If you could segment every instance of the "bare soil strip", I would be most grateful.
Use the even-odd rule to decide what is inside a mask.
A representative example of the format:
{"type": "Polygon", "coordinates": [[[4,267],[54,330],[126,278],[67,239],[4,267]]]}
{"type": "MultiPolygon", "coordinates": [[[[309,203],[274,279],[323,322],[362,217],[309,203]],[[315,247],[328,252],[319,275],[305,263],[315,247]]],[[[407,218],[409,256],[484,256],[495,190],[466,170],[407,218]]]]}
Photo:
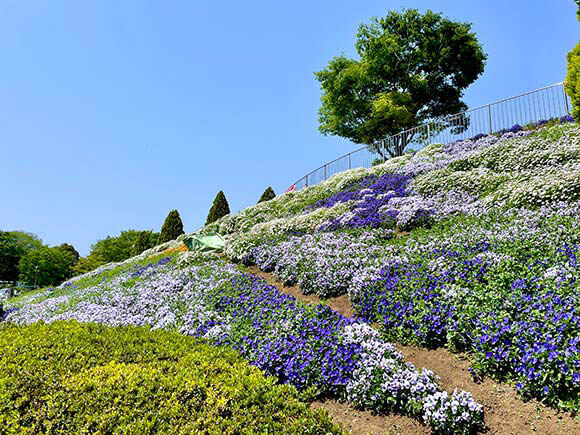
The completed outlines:
{"type": "MultiPolygon", "coordinates": [[[[515,389],[510,386],[487,379],[480,383],[475,383],[469,372],[469,358],[463,354],[454,354],[443,348],[433,350],[417,347],[397,344],[397,348],[404,354],[406,360],[411,362],[420,368],[425,367],[433,371],[441,377],[441,386],[449,392],[456,388],[471,392],[476,400],[484,406],[487,434],[517,435],[524,434],[580,434],[580,421],[566,413],[556,411],[536,401],[525,402],[517,396],[515,389]]],[[[429,434],[430,430],[411,418],[395,415],[382,416],[374,415],[370,412],[358,410],[349,405],[335,401],[314,402],[312,407],[322,407],[328,410],[334,419],[354,434],[429,434]]],[[[347,295],[322,301],[317,295],[304,295],[298,286],[284,286],[274,275],[260,271],[255,265],[248,270],[285,293],[311,304],[324,303],[345,316],[352,317],[355,313],[347,295]]]]}

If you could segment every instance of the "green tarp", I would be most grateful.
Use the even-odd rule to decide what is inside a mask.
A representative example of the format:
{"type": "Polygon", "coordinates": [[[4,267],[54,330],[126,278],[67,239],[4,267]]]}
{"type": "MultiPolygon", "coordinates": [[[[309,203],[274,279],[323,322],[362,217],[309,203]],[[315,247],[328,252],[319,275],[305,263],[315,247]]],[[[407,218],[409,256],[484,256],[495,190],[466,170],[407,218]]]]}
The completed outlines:
{"type": "Polygon", "coordinates": [[[190,251],[213,252],[222,252],[225,242],[225,241],[219,234],[213,233],[209,233],[204,235],[194,235],[186,237],[183,241],[186,245],[190,251]]]}

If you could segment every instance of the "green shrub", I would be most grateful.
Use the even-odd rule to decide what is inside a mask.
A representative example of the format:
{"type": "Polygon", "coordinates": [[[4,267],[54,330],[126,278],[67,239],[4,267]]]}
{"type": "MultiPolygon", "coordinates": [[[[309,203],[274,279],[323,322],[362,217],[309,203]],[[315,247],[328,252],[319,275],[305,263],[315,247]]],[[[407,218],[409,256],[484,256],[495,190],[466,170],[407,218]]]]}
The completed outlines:
{"type": "Polygon", "coordinates": [[[227,215],[230,214],[230,209],[227,200],[223,191],[219,191],[214,200],[212,206],[209,211],[205,225],[210,224],[227,215]]]}
{"type": "Polygon", "coordinates": [[[341,433],[324,412],[314,411],[298,400],[294,387],[276,385],[274,379],[263,375],[261,371],[245,362],[232,349],[212,347],[190,337],[167,331],[153,331],[138,327],[109,328],[101,325],[70,322],[57,322],[49,325],[39,323],[28,326],[4,325],[0,328],[0,432],[8,434],[57,433],[143,434],[236,433],[295,433],[314,434],[341,433]]]}
{"type": "Polygon", "coordinates": [[[164,243],[175,239],[184,233],[183,224],[178,211],[176,210],[171,210],[165,220],[163,224],[159,238],[157,243],[164,243]]]}
{"type": "Polygon", "coordinates": [[[580,121],[580,41],[573,50],[568,53],[567,57],[568,63],[567,70],[567,74],[565,86],[566,91],[572,100],[573,110],[572,114],[575,120],[580,121]]]}

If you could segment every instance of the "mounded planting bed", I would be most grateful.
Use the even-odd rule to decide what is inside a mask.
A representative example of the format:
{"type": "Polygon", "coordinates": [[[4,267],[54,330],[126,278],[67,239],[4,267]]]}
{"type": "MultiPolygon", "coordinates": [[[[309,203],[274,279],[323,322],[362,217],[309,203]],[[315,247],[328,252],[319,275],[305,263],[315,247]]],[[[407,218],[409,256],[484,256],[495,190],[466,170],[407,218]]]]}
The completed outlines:
{"type": "Polygon", "coordinates": [[[154,331],[141,327],[108,327],[97,324],[59,321],[51,324],[36,323],[28,326],[4,325],[0,326],[0,432],[7,434],[59,433],[146,434],[154,433],[175,434],[214,433],[297,433],[312,434],[343,433],[331,421],[324,411],[314,411],[301,401],[294,387],[277,384],[276,379],[264,376],[263,372],[244,361],[237,352],[227,348],[211,346],[202,341],[173,332],[154,331]]]}

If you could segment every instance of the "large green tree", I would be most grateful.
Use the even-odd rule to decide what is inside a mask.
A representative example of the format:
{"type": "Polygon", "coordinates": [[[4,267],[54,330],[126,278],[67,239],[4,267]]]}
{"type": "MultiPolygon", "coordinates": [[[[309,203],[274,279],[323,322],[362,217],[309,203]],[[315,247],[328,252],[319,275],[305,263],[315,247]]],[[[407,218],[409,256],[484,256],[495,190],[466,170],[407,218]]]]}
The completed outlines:
{"type": "Polygon", "coordinates": [[[133,255],[133,247],[141,232],[136,230],[128,230],[126,231],[122,231],[119,236],[113,237],[109,236],[104,239],[98,241],[93,245],[91,247],[90,255],[101,259],[104,263],[124,261],[133,255]]]}
{"type": "Polygon", "coordinates": [[[374,19],[368,24],[361,24],[358,30],[356,48],[359,56],[359,60],[349,59],[342,55],[332,59],[326,68],[314,74],[321,85],[322,93],[319,115],[319,128],[322,133],[336,135],[349,139],[356,143],[366,144],[385,157],[401,155],[413,135],[401,135],[378,146],[377,142],[428,120],[437,119],[446,115],[464,111],[467,107],[462,101],[463,91],[480,76],[484,69],[486,56],[469,23],[455,22],[429,10],[424,15],[414,8],[400,12],[390,11],[385,18],[374,19]]]}
{"type": "Polygon", "coordinates": [[[18,231],[0,231],[0,281],[17,281],[19,273],[18,266],[21,258],[28,252],[34,249],[42,247],[42,241],[35,234],[18,231]]]}
{"type": "Polygon", "coordinates": [[[66,243],[62,243],[62,244],[57,246],[57,248],[64,250],[66,252],[70,253],[73,260],[73,263],[75,263],[79,260],[80,256],[80,255],[73,245],[66,243]]]}
{"type": "Polygon", "coordinates": [[[72,254],[58,247],[51,247],[43,246],[27,252],[20,260],[19,265],[19,279],[23,282],[29,285],[36,285],[40,287],[59,284],[70,277],[71,264],[73,261],[72,254]]]}
{"type": "Polygon", "coordinates": [[[60,249],[69,254],[70,262],[69,270],[68,274],[68,278],[72,277],[74,274],[74,267],[80,259],[80,255],[73,245],[66,243],[62,243],[62,244],[57,246],[58,249],[60,249]]]}
{"type": "Polygon", "coordinates": [[[206,221],[206,225],[214,222],[224,216],[228,215],[230,212],[230,210],[228,202],[223,191],[219,191],[214,200],[212,206],[209,211],[206,221]]]}
{"type": "Polygon", "coordinates": [[[167,216],[162,226],[159,238],[159,243],[164,243],[175,239],[184,233],[183,224],[178,211],[176,210],[171,210],[167,216]]]}

